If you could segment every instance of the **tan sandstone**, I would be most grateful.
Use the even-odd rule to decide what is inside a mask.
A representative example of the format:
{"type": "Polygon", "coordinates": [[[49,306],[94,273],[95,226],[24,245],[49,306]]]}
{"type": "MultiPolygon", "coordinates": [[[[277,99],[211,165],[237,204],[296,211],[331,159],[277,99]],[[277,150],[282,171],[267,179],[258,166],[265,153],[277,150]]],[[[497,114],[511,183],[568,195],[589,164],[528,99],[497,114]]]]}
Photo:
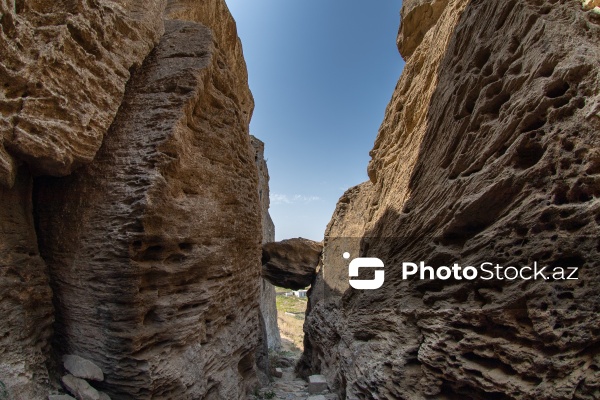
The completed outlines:
{"type": "Polygon", "coordinates": [[[228,398],[244,398],[256,385],[262,344],[277,343],[273,324],[274,290],[260,276],[261,236],[273,241],[274,229],[268,215],[268,175],[264,161],[257,160],[247,131],[253,107],[242,50],[233,20],[223,0],[191,1],[34,1],[0,2],[1,93],[0,98],[0,242],[0,315],[5,322],[0,329],[0,379],[12,399],[42,400],[58,389],[58,359],[65,354],[77,354],[96,363],[106,375],[100,388],[116,398],[228,398]],[[266,191],[266,201],[259,201],[259,190],[266,191]]]}
{"type": "Polygon", "coordinates": [[[27,0],[21,1],[1,0],[0,5],[1,22],[0,39],[0,146],[0,185],[13,186],[18,165],[24,162],[36,173],[60,176],[69,174],[75,167],[92,161],[120,105],[131,70],[139,66],[158,40],[163,30],[162,14],[165,6],[164,0],[134,1],[116,1],[102,0],[94,4],[81,0],[64,2],[27,0]]]}
{"type": "MultiPolygon", "coordinates": [[[[251,140],[255,155],[255,161],[257,165],[259,176],[258,192],[262,211],[262,241],[263,245],[275,241],[275,227],[268,210],[270,205],[269,188],[269,175],[266,161],[264,157],[264,143],[252,135],[251,140]]],[[[267,348],[273,350],[280,348],[281,344],[280,332],[277,323],[277,318],[276,295],[275,286],[261,276],[260,280],[261,294],[261,298],[260,302],[261,312],[265,327],[267,340],[267,348]]]]}

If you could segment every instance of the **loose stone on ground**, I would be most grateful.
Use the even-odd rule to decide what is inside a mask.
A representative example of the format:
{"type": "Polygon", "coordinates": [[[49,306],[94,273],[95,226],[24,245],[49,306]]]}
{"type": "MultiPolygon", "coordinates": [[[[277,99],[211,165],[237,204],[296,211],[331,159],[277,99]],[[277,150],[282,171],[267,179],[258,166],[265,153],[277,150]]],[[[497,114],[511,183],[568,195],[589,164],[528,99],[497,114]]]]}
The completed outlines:
{"type": "Polygon", "coordinates": [[[248,400],[270,399],[279,400],[336,400],[337,396],[329,391],[326,383],[321,375],[310,376],[312,377],[321,377],[322,379],[316,379],[315,382],[319,382],[313,390],[320,388],[321,392],[309,392],[309,383],[296,376],[293,366],[282,368],[282,378],[273,377],[273,381],[267,386],[260,389],[254,394],[248,396],[248,400]]]}

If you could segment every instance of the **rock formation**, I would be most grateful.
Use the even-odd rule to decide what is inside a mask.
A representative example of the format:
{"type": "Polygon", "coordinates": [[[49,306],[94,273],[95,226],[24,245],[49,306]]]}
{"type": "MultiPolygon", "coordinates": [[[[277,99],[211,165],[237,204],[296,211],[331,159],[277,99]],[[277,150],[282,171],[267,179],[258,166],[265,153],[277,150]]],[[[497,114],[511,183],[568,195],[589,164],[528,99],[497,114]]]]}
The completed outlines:
{"type": "Polygon", "coordinates": [[[36,196],[41,248],[50,268],[54,289],[60,302],[56,310],[56,338],[63,352],[82,355],[98,364],[106,374],[107,393],[114,397],[142,399],[160,395],[168,398],[241,397],[254,372],[254,350],[258,342],[258,269],[261,229],[256,170],[247,132],[247,119],[237,98],[227,65],[213,41],[210,29],[193,22],[165,21],[166,34],[129,83],[122,106],[94,162],[64,179],[39,178],[36,196]]]}
{"type": "Polygon", "coordinates": [[[14,395],[18,399],[41,399],[46,395],[49,376],[46,367],[53,319],[52,294],[49,284],[46,265],[39,254],[32,210],[32,178],[27,169],[22,167],[17,172],[12,190],[0,185],[0,321],[0,382],[7,386],[8,393],[14,395]]]}
{"type": "Polygon", "coordinates": [[[463,399],[592,399],[600,397],[599,367],[600,324],[598,320],[600,204],[600,158],[598,132],[600,128],[600,43],[600,18],[577,1],[563,0],[510,1],[404,0],[398,48],[407,61],[379,131],[368,170],[370,181],[348,191],[341,199],[326,233],[322,267],[311,294],[310,311],[305,324],[305,353],[299,369],[305,374],[321,371],[344,397],[379,399],[463,399]],[[487,261],[507,265],[531,265],[533,261],[552,267],[578,268],[579,281],[476,281],[402,279],[400,262],[424,260],[434,267],[451,264],[471,265],[487,261]],[[346,250],[353,256],[378,257],[385,262],[386,279],[383,288],[369,292],[348,289],[348,261],[341,257],[346,250]]]}
{"type": "Polygon", "coordinates": [[[0,98],[0,247],[0,319],[7,322],[0,327],[0,379],[11,399],[44,400],[58,383],[58,361],[63,354],[79,355],[101,367],[105,378],[97,387],[116,399],[244,398],[257,381],[257,357],[264,317],[260,311],[260,269],[263,205],[259,200],[259,178],[248,127],[253,108],[241,46],[233,20],[223,0],[191,1],[159,1],[33,2],[1,2],[0,35],[2,94],[0,98]]]}
{"type": "Polygon", "coordinates": [[[46,265],[39,256],[31,204],[32,179],[31,172],[58,175],[68,174],[75,167],[93,159],[119,107],[132,68],[138,67],[157,41],[163,30],[162,15],[165,4],[158,0],[119,2],[100,0],[93,6],[84,1],[56,2],[26,1],[0,1],[0,170],[0,247],[0,318],[3,322],[0,332],[0,382],[4,382],[10,395],[16,398],[35,399],[45,394],[48,377],[46,367],[53,314],[46,265]]]}
{"type": "MultiPolygon", "coordinates": [[[[102,370],[94,363],[79,356],[73,355],[65,355],[63,358],[63,364],[66,374],[61,379],[64,388],[76,398],[80,400],[110,400],[110,396],[103,392],[99,391],[93,386],[104,380],[104,375],[102,370]]],[[[51,400],[56,395],[52,395],[48,397],[51,400]]],[[[69,396],[67,395],[57,395],[60,396],[69,396]]]]}
{"type": "MultiPolygon", "coordinates": [[[[259,179],[259,199],[262,209],[262,241],[263,245],[275,241],[275,227],[268,210],[270,205],[269,190],[269,177],[267,165],[264,156],[264,143],[258,139],[252,136],[251,140],[255,153],[255,161],[258,167],[259,179]]],[[[262,317],[264,321],[267,339],[267,349],[278,349],[281,345],[281,339],[277,321],[276,293],[275,288],[270,282],[261,277],[260,279],[261,295],[260,305],[262,317]]]]}
{"type": "Polygon", "coordinates": [[[82,0],[63,2],[25,0],[20,2],[3,0],[0,4],[1,23],[0,38],[1,68],[0,127],[0,184],[12,187],[20,161],[25,161],[33,172],[59,176],[68,175],[76,166],[91,162],[101,143],[118,110],[131,69],[139,66],[163,32],[162,16],[165,5],[164,0],[135,1],[119,1],[101,0],[93,4],[82,0]]]}
{"type": "Polygon", "coordinates": [[[322,244],[317,242],[302,238],[295,238],[267,244],[263,245],[262,256],[262,276],[270,282],[278,286],[296,290],[304,288],[311,284],[316,274],[316,270],[321,256],[322,244]]]}

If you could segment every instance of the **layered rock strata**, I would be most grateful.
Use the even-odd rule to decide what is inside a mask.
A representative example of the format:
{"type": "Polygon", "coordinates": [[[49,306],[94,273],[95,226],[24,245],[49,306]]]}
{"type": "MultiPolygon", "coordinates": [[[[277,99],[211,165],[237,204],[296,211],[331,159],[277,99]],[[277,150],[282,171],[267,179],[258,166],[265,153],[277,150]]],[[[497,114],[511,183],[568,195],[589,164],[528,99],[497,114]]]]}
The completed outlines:
{"type": "Polygon", "coordinates": [[[322,249],[322,243],[316,242],[302,238],[296,238],[264,244],[262,251],[262,276],[274,285],[295,290],[302,289],[310,285],[314,279],[321,255],[322,249]]]}
{"type": "Polygon", "coordinates": [[[25,161],[34,172],[59,176],[67,175],[77,166],[91,162],[102,143],[103,138],[117,113],[132,68],[139,66],[158,40],[163,30],[162,15],[166,4],[165,0],[99,1],[93,4],[82,0],[62,2],[24,0],[20,1],[2,0],[0,4],[0,53],[2,57],[0,67],[0,185],[13,186],[19,163],[25,161]]]}
{"type": "Polygon", "coordinates": [[[255,352],[259,339],[259,266],[261,231],[261,211],[257,193],[258,175],[247,129],[252,106],[247,86],[236,86],[237,78],[225,55],[226,49],[203,24],[167,20],[163,38],[130,81],[117,116],[93,163],[62,179],[38,178],[35,197],[41,248],[50,268],[56,300],[56,343],[61,353],[78,354],[94,362],[104,371],[105,381],[101,388],[112,397],[124,399],[242,398],[256,380],[255,352]]]}
{"type": "MultiPolygon", "coordinates": [[[[268,210],[270,205],[269,190],[269,177],[267,165],[264,156],[264,143],[252,135],[251,140],[255,153],[255,161],[257,165],[259,176],[259,199],[262,209],[262,241],[263,245],[275,241],[275,227],[268,210]]],[[[274,286],[268,281],[261,277],[260,281],[261,293],[260,307],[265,326],[267,341],[266,339],[268,349],[278,349],[281,345],[281,341],[279,329],[277,323],[276,290],[274,286]]]]}
{"type": "Polygon", "coordinates": [[[33,220],[31,197],[31,174],[67,175],[76,167],[93,159],[119,107],[131,69],[139,66],[158,40],[163,30],[162,13],[166,4],[159,0],[146,1],[99,1],[93,4],[83,1],[57,2],[24,1],[0,1],[0,164],[0,199],[2,206],[0,241],[3,246],[0,264],[0,317],[2,321],[0,351],[0,380],[12,399],[34,399],[44,397],[48,382],[47,364],[53,315],[46,267],[39,254],[33,220]]]}
{"type": "Polygon", "coordinates": [[[0,185],[0,318],[0,381],[0,394],[6,389],[6,394],[16,399],[38,399],[46,396],[49,379],[46,363],[48,359],[53,318],[52,295],[49,284],[46,264],[39,254],[33,216],[33,209],[31,197],[33,179],[26,168],[21,167],[16,174],[13,187],[9,189],[0,185]]]}
{"type": "Polygon", "coordinates": [[[600,394],[598,343],[600,336],[598,293],[600,289],[597,236],[600,232],[600,161],[599,154],[600,106],[598,66],[600,62],[600,20],[577,1],[404,1],[398,45],[407,62],[379,131],[368,170],[370,181],[348,191],[339,203],[327,233],[322,268],[314,288],[320,287],[305,324],[306,340],[301,370],[307,373],[321,371],[345,398],[400,399],[434,398],[441,399],[596,399],[600,394]],[[578,281],[542,280],[485,281],[401,279],[401,262],[422,260],[435,267],[456,263],[471,265],[488,261],[505,265],[528,266],[535,262],[551,267],[578,268],[578,281]],[[382,289],[370,291],[348,290],[348,262],[342,258],[342,251],[384,260],[386,281],[382,289]]]}
{"type": "Polygon", "coordinates": [[[58,360],[50,360],[51,325],[55,317],[54,355],[76,354],[94,361],[107,373],[101,387],[116,398],[243,398],[256,381],[257,355],[264,319],[260,311],[261,204],[258,198],[258,175],[248,129],[254,103],[247,84],[247,73],[234,22],[223,1],[153,1],[39,2],[27,1],[0,2],[0,174],[0,247],[0,318],[6,322],[0,329],[0,389],[12,399],[46,399],[50,380],[56,381],[58,372],[49,375],[46,367],[55,368],[58,360]]]}

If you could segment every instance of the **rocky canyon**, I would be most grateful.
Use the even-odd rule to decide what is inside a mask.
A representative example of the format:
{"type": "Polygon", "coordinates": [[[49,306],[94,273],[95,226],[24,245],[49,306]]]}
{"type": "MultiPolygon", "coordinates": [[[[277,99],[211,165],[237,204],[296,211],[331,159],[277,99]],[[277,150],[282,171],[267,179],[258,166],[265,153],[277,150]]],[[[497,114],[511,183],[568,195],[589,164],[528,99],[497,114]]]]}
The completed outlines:
{"type": "MultiPolygon", "coordinates": [[[[406,64],[386,111],[367,167],[369,180],[344,192],[320,243],[298,238],[275,243],[275,227],[269,215],[269,176],[262,142],[248,132],[254,105],[241,43],[225,0],[0,0],[0,400],[40,400],[69,392],[79,399],[246,399],[273,379],[269,353],[280,346],[274,285],[297,289],[310,285],[303,354],[295,368],[299,376],[324,375],[329,399],[600,399],[600,2],[596,0],[403,0],[397,47],[406,64]],[[511,280],[421,279],[405,276],[403,263],[425,261],[434,271],[451,264],[541,265],[575,271],[573,279],[511,280]],[[348,278],[351,258],[380,258],[386,281],[376,290],[352,289],[348,278]],[[78,362],[93,372],[88,383],[70,375],[78,362]]],[[[373,277],[362,269],[361,280],[373,277]]]]}

